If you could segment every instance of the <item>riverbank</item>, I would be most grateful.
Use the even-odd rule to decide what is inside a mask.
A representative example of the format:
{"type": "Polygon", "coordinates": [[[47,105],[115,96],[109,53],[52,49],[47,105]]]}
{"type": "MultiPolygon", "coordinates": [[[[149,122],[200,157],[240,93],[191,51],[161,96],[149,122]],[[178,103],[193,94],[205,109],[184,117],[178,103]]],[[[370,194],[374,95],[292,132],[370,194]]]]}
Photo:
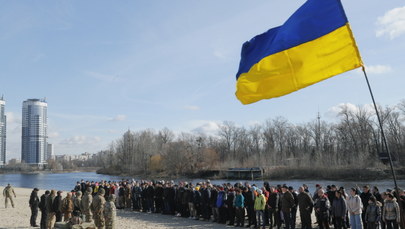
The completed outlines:
{"type": "MultiPolygon", "coordinates": [[[[195,220],[172,216],[157,214],[152,214],[123,210],[117,210],[116,228],[137,229],[137,228],[148,229],[164,229],[187,228],[197,229],[210,228],[215,229],[232,228],[234,227],[219,224],[211,222],[195,220]]],[[[32,189],[24,188],[19,188],[13,187],[17,196],[14,200],[15,208],[10,206],[6,209],[4,206],[4,198],[1,198],[0,205],[0,229],[7,229],[16,228],[21,229],[30,228],[29,223],[31,213],[28,205],[29,199],[32,189]]],[[[37,223],[39,225],[41,213],[38,214],[37,223]]],[[[39,196],[43,194],[44,190],[39,190],[39,196]]],[[[4,190],[4,186],[0,186],[0,190],[4,190]]]]}
{"type": "Polygon", "coordinates": [[[82,168],[70,169],[58,170],[42,169],[32,168],[23,170],[19,169],[7,168],[0,168],[0,174],[51,174],[66,173],[70,173],[89,172],[95,172],[101,168],[97,167],[80,167],[82,168]]]}
{"type": "MultiPolygon", "coordinates": [[[[340,167],[336,168],[314,167],[303,167],[299,168],[283,167],[273,167],[269,168],[265,168],[262,176],[257,180],[286,180],[284,181],[293,180],[323,180],[346,181],[370,181],[392,179],[391,169],[383,168],[352,168],[340,167]]],[[[226,170],[210,170],[202,171],[192,174],[186,174],[173,177],[163,173],[149,174],[132,174],[122,173],[118,171],[104,168],[95,171],[99,174],[118,176],[131,176],[142,177],[153,180],[156,179],[194,179],[198,178],[205,179],[216,179],[237,180],[241,179],[233,179],[227,176],[226,170]]],[[[398,168],[395,170],[398,180],[405,179],[405,168],[398,168]]]]}

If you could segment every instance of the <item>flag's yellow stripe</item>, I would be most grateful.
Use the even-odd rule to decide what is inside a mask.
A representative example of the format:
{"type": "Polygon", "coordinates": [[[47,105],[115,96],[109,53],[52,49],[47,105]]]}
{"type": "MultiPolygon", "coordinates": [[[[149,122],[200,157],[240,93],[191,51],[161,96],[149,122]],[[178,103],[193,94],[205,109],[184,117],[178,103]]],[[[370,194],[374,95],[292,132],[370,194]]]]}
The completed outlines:
{"type": "Polygon", "coordinates": [[[362,61],[348,23],[328,34],[314,40],[283,51],[266,57],[256,64],[246,73],[241,74],[237,81],[237,88],[236,95],[243,104],[249,104],[263,99],[267,99],[281,96],[295,91],[336,75],[362,66],[362,61]]]}

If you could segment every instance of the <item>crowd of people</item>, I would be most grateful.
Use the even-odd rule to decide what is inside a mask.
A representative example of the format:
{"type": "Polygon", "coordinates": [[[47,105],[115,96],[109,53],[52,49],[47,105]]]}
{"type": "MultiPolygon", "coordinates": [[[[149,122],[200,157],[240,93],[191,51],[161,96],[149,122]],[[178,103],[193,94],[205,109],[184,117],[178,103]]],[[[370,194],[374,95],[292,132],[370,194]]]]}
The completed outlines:
{"type": "MultiPolygon", "coordinates": [[[[185,182],[176,183],[172,181],[137,181],[123,180],[119,182],[106,181],[92,182],[81,180],[63,199],[61,191],[47,191],[39,199],[37,194],[38,190],[34,189],[30,201],[31,210],[37,204],[42,213],[41,222],[41,228],[52,228],[55,221],[67,221],[71,224],[78,224],[82,221],[87,222],[94,222],[97,228],[114,228],[116,209],[123,209],[148,213],[172,215],[198,220],[206,220],[237,227],[274,228],[296,229],[296,218],[300,218],[302,229],[311,229],[315,224],[321,229],[328,229],[332,227],[336,229],[405,229],[405,195],[403,190],[387,190],[380,193],[377,187],[364,186],[361,191],[358,187],[351,188],[348,192],[342,187],[316,185],[314,193],[310,193],[308,187],[304,184],[296,190],[292,186],[283,185],[271,186],[267,181],[260,187],[255,184],[243,183],[215,185],[208,181],[194,184],[185,182]],[[314,213],[316,222],[311,219],[314,213]]],[[[36,213],[33,209],[31,224],[35,226],[36,213]]]]}
{"type": "Polygon", "coordinates": [[[31,226],[43,229],[53,229],[56,222],[66,222],[69,227],[74,229],[76,224],[80,226],[83,223],[93,223],[97,228],[114,229],[115,227],[116,208],[114,203],[115,201],[115,194],[107,194],[103,188],[97,188],[97,192],[93,192],[93,187],[87,186],[84,190],[84,192],[78,190],[67,192],[65,197],[63,197],[63,191],[47,190],[45,192],[39,199],[38,194],[38,189],[36,188],[32,191],[29,202],[30,207],[32,212],[30,222],[31,226]],[[41,216],[40,227],[36,223],[39,209],[41,212],[41,216]]]}

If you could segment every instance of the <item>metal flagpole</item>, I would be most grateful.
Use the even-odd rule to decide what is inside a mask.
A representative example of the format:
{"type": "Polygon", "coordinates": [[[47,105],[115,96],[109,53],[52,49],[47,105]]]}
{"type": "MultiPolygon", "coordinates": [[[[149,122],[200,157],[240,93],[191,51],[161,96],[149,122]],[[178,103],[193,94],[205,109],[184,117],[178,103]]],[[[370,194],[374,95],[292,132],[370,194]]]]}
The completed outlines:
{"type": "Polygon", "coordinates": [[[383,126],[378,110],[374,97],[368,78],[364,66],[362,66],[362,70],[364,74],[368,87],[373,103],[375,110],[381,132],[382,137],[384,146],[389,158],[390,165],[391,171],[393,177],[396,193],[396,195],[399,195],[397,181],[395,172],[393,167],[393,163],[390,150],[389,149],[384,131],[383,126]]]}

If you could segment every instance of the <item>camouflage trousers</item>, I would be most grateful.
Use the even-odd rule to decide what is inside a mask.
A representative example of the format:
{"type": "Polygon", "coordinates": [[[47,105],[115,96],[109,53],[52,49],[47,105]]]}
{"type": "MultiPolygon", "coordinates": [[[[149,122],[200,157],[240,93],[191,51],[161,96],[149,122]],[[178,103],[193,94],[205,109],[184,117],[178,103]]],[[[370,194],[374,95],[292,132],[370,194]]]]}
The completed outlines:
{"type": "Polygon", "coordinates": [[[94,223],[98,229],[104,229],[105,223],[104,215],[101,213],[95,213],[93,219],[94,217],[94,223]]]}
{"type": "Polygon", "coordinates": [[[47,229],[51,229],[55,227],[54,226],[56,219],[55,212],[51,212],[47,214],[47,229]]]}
{"type": "Polygon", "coordinates": [[[115,218],[105,217],[105,229],[115,229],[115,218]]]}
{"type": "Polygon", "coordinates": [[[84,218],[84,222],[92,222],[93,220],[92,212],[90,211],[84,211],[83,214],[84,218]]]}
{"type": "Polygon", "coordinates": [[[70,220],[71,217],[72,219],[72,215],[71,212],[65,212],[64,215],[64,222],[66,222],[70,220]]]}
{"type": "Polygon", "coordinates": [[[13,197],[11,196],[8,197],[5,197],[5,208],[7,208],[8,204],[8,199],[10,199],[11,204],[14,209],[14,206],[13,197]]]}

